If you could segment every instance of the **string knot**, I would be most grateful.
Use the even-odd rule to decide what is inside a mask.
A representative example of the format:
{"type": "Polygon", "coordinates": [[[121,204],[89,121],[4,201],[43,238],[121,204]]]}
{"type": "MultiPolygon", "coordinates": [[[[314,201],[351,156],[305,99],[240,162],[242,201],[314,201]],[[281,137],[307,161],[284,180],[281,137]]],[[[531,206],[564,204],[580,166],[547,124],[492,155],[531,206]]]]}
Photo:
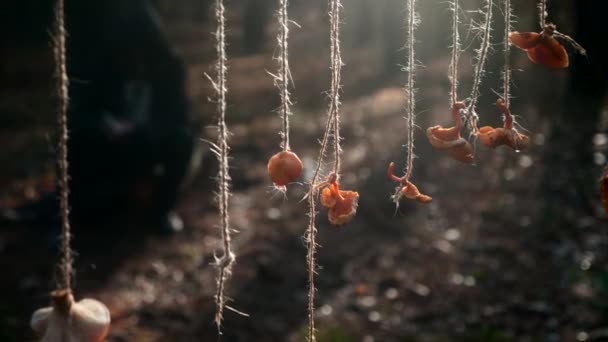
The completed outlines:
{"type": "Polygon", "coordinates": [[[216,256],[213,258],[215,259],[214,266],[225,269],[229,268],[236,260],[236,255],[231,251],[227,252],[229,253],[224,254],[221,258],[216,256]]]}

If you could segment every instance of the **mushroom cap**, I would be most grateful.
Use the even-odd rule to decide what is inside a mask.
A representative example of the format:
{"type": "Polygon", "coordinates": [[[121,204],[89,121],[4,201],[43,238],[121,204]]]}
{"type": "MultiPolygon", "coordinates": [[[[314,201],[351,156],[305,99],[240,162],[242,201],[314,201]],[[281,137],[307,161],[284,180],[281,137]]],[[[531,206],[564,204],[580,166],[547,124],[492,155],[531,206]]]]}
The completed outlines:
{"type": "Polygon", "coordinates": [[[429,203],[433,200],[432,199],[431,197],[423,194],[421,194],[416,185],[410,182],[406,182],[408,183],[400,189],[400,196],[409,199],[417,200],[418,202],[425,203],[429,203]]]}
{"type": "Polygon", "coordinates": [[[74,326],[80,331],[81,335],[85,341],[103,341],[109,330],[110,323],[111,319],[109,309],[102,303],[93,299],[85,298],[78,302],[73,306],[72,315],[74,322],[74,326]]]}
{"type": "Polygon", "coordinates": [[[44,335],[48,325],[49,319],[53,312],[53,307],[46,307],[36,310],[33,314],[30,321],[30,326],[36,334],[40,335],[44,335]]]}
{"type": "Polygon", "coordinates": [[[359,193],[352,191],[339,191],[342,198],[338,198],[335,204],[328,212],[328,218],[330,223],[334,225],[342,225],[347,223],[351,221],[356,214],[357,209],[358,205],[359,193]]]}
{"type": "Polygon", "coordinates": [[[282,151],[270,157],[267,167],[268,174],[275,185],[280,186],[284,186],[296,180],[301,176],[303,169],[303,164],[297,155],[290,151],[282,151]]]}
{"type": "Polygon", "coordinates": [[[534,63],[543,65],[547,67],[559,69],[569,67],[569,58],[567,52],[561,43],[554,38],[555,26],[550,24],[545,27],[542,33],[530,32],[510,32],[509,37],[512,43],[517,47],[527,52],[528,58],[534,63]]]}
{"type": "Polygon", "coordinates": [[[506,145],[507,145],[516,151],[520,151],[524,149],[528,146],[530,141],[528,136],[521,134],[514,130],[508,130],[507,138],[507,142],[506,145]]]}
{"type": "Polygon", "coordinates": [[[566,50],[555,38],[544,35],[542,35],[539,43],[534,47],[527,50],[528,58],[534,63],[543,65],[550,68],[560,69],[569,67],[569,58],[566,50]]]}
{"type": "Polygon", "coordinates": [[[33,330],[38,334],[42,336],[42,342],[102,342],[105,338],[109,330],[110,320],[110,313],[106,306],[97,300],[91,299],[84,299],[80,301],[72,304],[67,313],[60,310],[55,307],[48,307],[40,309],[34,312],[30,324],[33,330]]]}
{"type": "Polygon", "coordinates": [[[460,132],[458,127],[443,128],[442,126],[435,126],[427,128],[426,134],[429,141],[434,148],[441,149],[448,149],[453,147],[459,145],[465,144],[467,142],[460,136],[460,132]]]}
{"type": "Polygon", "coordinates": [[[490,126],[485,126],[480,128],[479,128],[477,136],[479,140],[483,145],[494,148],[498,146],[506,143],[505,128],[494,128],[490,126]]]}
{"type": "Polygon", "coordinates": [[[465,140],[465,144],[459,145],[454,147],[447,150],[448,154],[452,159],[468,164],[473,164],[474,162],[473,150],[471,144],[465,140]]]}
{"type": "Polygon", "coordinates": [[[320,197],[320,203],[325,207],[329,209],[330,208],[334,207],[337,201],[337,197],[333,195],[332,190],[328,187],[327,187],[322,190],[320,197]]]}
{"type": "Polygon", "coordinates": [[[538,44],[540,39],[541,34],[536,32],[519,32],[515,31],[509,33],[509,38],[514,45],[519,48],[525,50],[532,48],[538,44]]]}
{"type": "Polygon", "coordinates": [[[529,144],[529,137],[519,133],[516,130],[499,127],[500,128],[493,128],[489,126],[484,126],[479,129],[478,136],[480,142],[486,146],[494,148],[501,145],[506,145],[517,151],[525,149],[529,144]]]}

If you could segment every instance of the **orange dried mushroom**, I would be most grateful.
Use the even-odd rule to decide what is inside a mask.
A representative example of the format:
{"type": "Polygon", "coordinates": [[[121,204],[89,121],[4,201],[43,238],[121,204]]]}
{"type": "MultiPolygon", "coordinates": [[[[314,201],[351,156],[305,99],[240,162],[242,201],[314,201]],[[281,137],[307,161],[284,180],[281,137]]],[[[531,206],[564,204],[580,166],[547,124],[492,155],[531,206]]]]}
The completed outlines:
{"type": "Polygon", "coordinates": [[[405,198],[415,200],[422,203],[430,203],[433,199],[427,195],[421,194],[417,187],[417,186],[405,179],[405,177],[398,177],[394,175],[394,162],[390,162],[387,173],[389,178],[390,179],[400,184],[400,187],[394,197],[397,202],[401,198],[405,198]]]}
{"type": "Polygon", "coordinates": [[[359,193],[352,191],[346,191],[340,190],[339,185],[336,181],[328,183],[330,184],[322,190],[320,197],[320,203],[325,207],[329,209],[328,214],[329,222],[334,225],[342,225],[350,222],[355,215],[358,205],[359,193]]]}
{"type": "Polygon", "coordinates": [[[332,191],[332,184],[330,184],[330,185],[322,190],[320,197],[320,204],[329,209],[330,208],[334,207],[337,201],[337,196],[334,196],[335,190],[332,191]]]}
{"type": "Polygon", "coordinates": [[[466,139],[462,138],[460,134],[462,127],[462,123],[460,117],[460,110],[465,109],[465,104],[462,102],[456,102],[451,109],[451,113],[455,123],[455,127],[445,128],[438,125],[428,128],[426,133],[429,141],[434,148],[438,149],[447,150],[448,154],[451,158],[468,164],[472,164],[474,160],[472,147],[466,139]]]}
{"type": "Polygon", "coordinates": [[[525,50],[533,48],[538,45],[541,33],[533,32],[519,32],[515,31],[509,33],[509,38],[514,45],[519,48],[525,50]]]}
{"type": "Polygon", "coordinates": [[[556,26],[553,24],[547,24],[541,33],[531,32],[510,32],[509,37],[515,46],[527,52],[528,58],[534,63],[543,65],[552,68],[565,68],[569,66],[569,58],[567,52],[561,43],[557,41],[554,37],[556,33],[556,26]]]}
{"type": "Polygon", "coordinates": [[[272,156],[269,160],[267,167],[268,173],[271,179],[276,186],[284,186],[298,179],[302,175],[303,166],[301,161],[296,154],[290,151],[282,151],[272,156]]]}
{"type": "Polygon", "coordinates": [[[525,135],[518,133],[516,129],[513,128],[513,118],[510,110],[506,106],[503,99],[498,99],[496,103],[497,106],[504,116],[504,123],[502,128],[495,128],[488,126],[481,127],[478,132],[477,136],[483,145],[494,148],[501,145],[506,145],[517,151],[525,149],[529,144],[529,137],[525,135]]]}

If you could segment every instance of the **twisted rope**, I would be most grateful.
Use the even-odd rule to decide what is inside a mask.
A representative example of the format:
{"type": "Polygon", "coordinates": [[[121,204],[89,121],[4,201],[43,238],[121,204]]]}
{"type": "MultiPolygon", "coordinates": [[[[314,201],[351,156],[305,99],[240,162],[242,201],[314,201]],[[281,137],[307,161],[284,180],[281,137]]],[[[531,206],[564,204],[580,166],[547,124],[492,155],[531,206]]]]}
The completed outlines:
{"type": "Polygon", "coordinates": [[[70,292],[72,288],[71,276],[73,271],[72,268],[71,231],[69,216],[70,211],[69,204],[68,157],[68,149],[67,144],[69,134],[67,124],[67,112],[69,104],[69,95],[68,93],[69,81],[67,74],[66,57],[66,40],[65,17],[64,0],[57,0],[55,10],[55,41],[54,48],[55,70],[57,81],[58,109],[59,140],[58,145],[59,186],[60,188],[60,210],[62,229],[62,239],[61,243],[62,255],[61,261],[62,287],[70,292]]]}

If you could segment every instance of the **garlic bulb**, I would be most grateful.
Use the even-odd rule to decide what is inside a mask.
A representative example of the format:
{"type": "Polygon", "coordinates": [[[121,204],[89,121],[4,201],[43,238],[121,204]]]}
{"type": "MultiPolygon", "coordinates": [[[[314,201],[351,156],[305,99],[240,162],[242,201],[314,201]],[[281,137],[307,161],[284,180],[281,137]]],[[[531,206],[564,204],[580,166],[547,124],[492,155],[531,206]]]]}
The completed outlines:
{"type": "Polygon", "coordinates": [[[68,291],[62,290],[51,292],[51,297],[53,302],[53,306],[40,309],[34,312],[30,324],[33,330],[42,337],[41,342],[100,342],[104,340],[108,332],[110,323],[110,315],[109,311],[105,305],[98,301],[93,299],[84,299],[78,302],[74,302],[73,295],[68,291]]]}

